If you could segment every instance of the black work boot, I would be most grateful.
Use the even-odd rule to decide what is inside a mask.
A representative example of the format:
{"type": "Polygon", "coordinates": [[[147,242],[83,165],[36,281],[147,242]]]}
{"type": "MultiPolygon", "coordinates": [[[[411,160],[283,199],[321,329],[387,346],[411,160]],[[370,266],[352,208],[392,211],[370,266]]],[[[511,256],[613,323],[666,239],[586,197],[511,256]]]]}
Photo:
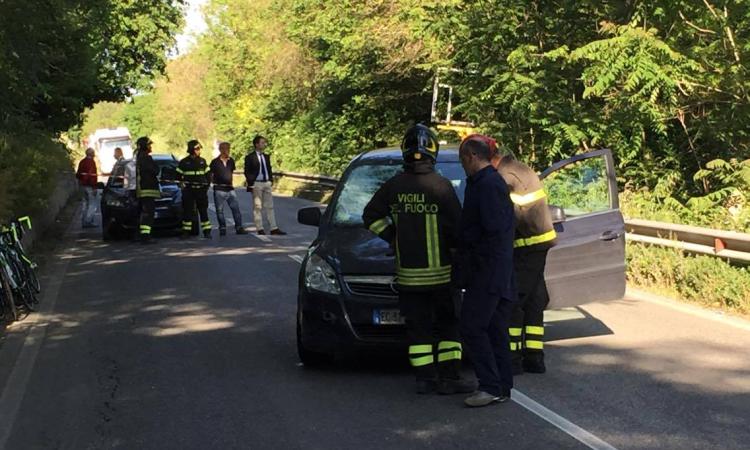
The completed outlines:
{"type": "Polygon", "coordinates": [[[438,381],[437,388],[437,393],[444,395],[449,395],[461,393],[473,393],[477,388],[477,384],[475,381],[458,377],[460,378],[442,378],[438,381]]]}
{"type": "Polygon", "coordinates": [[[542,374],[546,372],[546,368],[544,360],[544,352],[525,352],[522,365],[525,372],[538,374],[542,374]]]}
{"type": "Polygon", "coordinates": [[[248,234],[247,230],[245,228],[241,227],[237,227],[236,230],[236,234],[240,235],[244,235],[248,234]]]}
{"type": "Polygon", "coordinates": [[[417,378],[416,382],[415,391],[418,394],[428,394],[432,393],[436,390],[437,386],[437,381],[434,379],[427,379],[417,378]]]}
{"type": "Polygon", "coordinates": [[[512,372],[514,376],[522,375],[524,372],[523,361],[521,353],[522,352],[514,351],[511,356],[511,362],[512,372]]]}
{"type": "Polygon", "coordinates": [[[203,238],[206,239],[211,239],[211,231],[209,230],[207,230],[203,232],[203,238]]]}

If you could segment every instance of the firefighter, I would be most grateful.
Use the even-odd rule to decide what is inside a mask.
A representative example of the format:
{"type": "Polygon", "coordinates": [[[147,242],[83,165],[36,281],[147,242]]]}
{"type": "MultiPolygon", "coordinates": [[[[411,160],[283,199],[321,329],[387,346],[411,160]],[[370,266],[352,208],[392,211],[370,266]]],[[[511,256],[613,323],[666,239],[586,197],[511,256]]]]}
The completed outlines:
{"type": "Polygon", "coordinates": [[[144,136],[139,138],[136,142],[136,196],[139,201],[140,209],[139,232],[140,239],[144,243],[152,243],[151,237],[154,220],[155,204],[155,199],[160,198],[160,193],[158,177],[159,169],[151,156],[153,142],[149,138],[144,136]]]}
{"type": "Polygon", "coordinates": [[[439,148],[436,134],[426,126],[419,124],[409,129],[404,136],[401,146],[404,162],[404,171],[385,182],[374,195],[363,211],[364,226],[392,245],[396,258],[396,283],[399,293],[400,308],[406,319],[410,344],[408,350],[410,362],[416,372],[416,392],[422,394],[437,392],[447,394],[472,392],[475,387],[473,382],[461,379],[460,374],[462,346],[459,341],[458,322],[451,292],[451,257],[456,245],[461,207],[451,182],[434,171],[439,148]]]}
{"type": "Polygon", "coordinates": [[[516,376],[524,372],[535,373],[545,373],[546,369],[544,358],[544,331],[543,314],[549,300],[544,277],[546,258],[548,251],[555,244],[556,236],[542,183],[536,172],[527,165],[519,161],[511,154],[500,156],[495,140],[486,136],[474,135],[467,138],[484,140],[490,147],[493,155],[492,163],[506,182],[510,190],[510,196],[513,203],[516,222],[514,245],[514,266],[516,274],[519,301],[512,312],[509,329],[513,371],[516,376]]]}
{"type": "Polygon", "coordinates": [[[196,140],[190,140],[187,145],[187,151],[188,155],[179,162],[177,170],[178,178],[182,183],[183,214],[182,225],[182,238],[187,238],[191,233],[195,216],[196,206],[200,220],[200,225],[204,238],[211,239],[211,225],[208,215],[208,197],[207,193],[210,183],[210,170],[205,160],[200,155],[203,146],[196,140]]]}

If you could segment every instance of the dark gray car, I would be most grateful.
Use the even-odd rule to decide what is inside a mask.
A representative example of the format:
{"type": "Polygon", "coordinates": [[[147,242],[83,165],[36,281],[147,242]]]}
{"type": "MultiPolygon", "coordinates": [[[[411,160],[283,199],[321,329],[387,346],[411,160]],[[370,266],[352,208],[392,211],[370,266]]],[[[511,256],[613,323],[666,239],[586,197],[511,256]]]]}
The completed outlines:
{"type": "MultiPolygon", "coordinates": [[[[308,364],[325,361],[328,356],[356,352],[364,348],[402,347],[406,345],[403,318],[400,314],[394,282],[395,266],[394,255],[386,243],[364,228],[361,219],[363,208],[381,184],[402,169],[401,152],[395,148],[365,152],[354,159],[343,175],[328,206],[322,214],[320,208],[305,208],[298,212],[298,222],[319,227],[318,236],[310,246],[300,270],[297,321],[297,342],[301,360],[308,364]]],[[[541,174],[556,223],[559,243],[549,252],[545,276],[550,298],[548,309],[568,307],[591,302],[621,299],[625,291],[624,223],[619,207],[613,159],[610,151],[605,149],[582,154],[555,164],[541,174]]],[[[465,176],[455,147],[441,150],[436,167],[438,171],[452,182],[460,199],[463,200],[465,176]]]]}

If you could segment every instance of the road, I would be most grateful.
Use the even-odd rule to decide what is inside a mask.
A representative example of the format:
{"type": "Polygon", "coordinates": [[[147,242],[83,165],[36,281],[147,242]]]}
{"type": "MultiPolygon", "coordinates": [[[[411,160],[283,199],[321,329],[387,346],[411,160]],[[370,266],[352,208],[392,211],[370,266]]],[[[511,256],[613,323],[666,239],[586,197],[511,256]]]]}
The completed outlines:
{"type": "MultiPolygon", "coordinates": [[[[418,396],[412,393],[412,377],[404,358],[366,357],[319,370],[301,366],[296,355],[294,323],[298,264],[291,256],[303,254],[316,229],[295,224],[296,210],[311,203],[297,198],[276,197],[277,216],[288,237],[234,236],[184,242],[167,236],[151,247],[128,242],[101,242],[99,230],[80,230],[76,219],[63,235],[43,272],[44,294],[42,311],[9,328],[0,349],[0,447],[11,449],[359,448],[439,448],[580,449],[585,448],[750,449],[750,324],[633,298],[548,313],[548,374],[518,376],[513,402],[476,410],[462,408],[462,396],[418,396]]],[[[249,196],[239,193],[246,225],[251,222],[249,196]]]]}

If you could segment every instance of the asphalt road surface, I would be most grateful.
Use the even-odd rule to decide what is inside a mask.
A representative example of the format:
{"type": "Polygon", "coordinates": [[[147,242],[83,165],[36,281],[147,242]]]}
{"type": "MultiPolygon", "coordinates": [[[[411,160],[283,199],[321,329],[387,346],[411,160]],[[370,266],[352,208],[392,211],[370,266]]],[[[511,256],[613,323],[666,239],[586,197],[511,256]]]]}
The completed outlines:
{"type": "MultiPolygon", "coordinates": [[[[7,329],[0,350],[0,448],[19,449],[355,448],[360,449],[406,448],[605,449],[745,449],[750,448],[750,323],[661,302],[634,298],[548,313],[548,374],[518,376],[513,402],[475,410],[462,407],[462,396],[416,396],[406,359],[368,356],[324,369],[305,368],[298,361],[295,345],[295,304],[299,263],[292,257],[303,254],[316,229],[296,224],[296,210],[311,203],[300,199],[276,197],[278,223],[290,235],[266,237],[230,235],[212,240],[159,238],[157,245],[145,246],[126,241],[103,243],[98,229],[81,230],[77,218],[61,237],[53,256],[44,267],[42,311],[7,329]]],[[[249,195],[240,193],[245,224],[252,228],[249,195]]]]}

